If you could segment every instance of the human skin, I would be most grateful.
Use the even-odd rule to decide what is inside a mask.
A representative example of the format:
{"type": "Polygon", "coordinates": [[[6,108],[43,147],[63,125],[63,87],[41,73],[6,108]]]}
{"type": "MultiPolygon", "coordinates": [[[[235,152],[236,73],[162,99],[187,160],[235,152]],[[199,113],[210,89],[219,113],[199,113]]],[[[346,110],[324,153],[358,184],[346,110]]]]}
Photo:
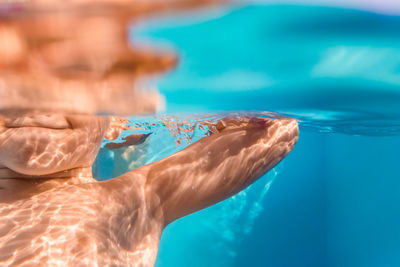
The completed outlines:
{"type": "Polygon", "coordinates": [[[245,188],[272,168],[292,150],[298,138],[298,126],[295,120],[286,118],[274,119],[251,117],[227,117],[216,123],[215,132],[171,156],[129,172],[111,180],[99,182],[91,177],[90,168],[110,121],[104,117],[58,114],[46,121],[40,113],[29,119],[27,114],[4,113],[0,121],[0,227],[0,266],[150,266],[154,264],[162,231],[172,221],[225,199],[245,188]],[[67,155],[66,159],[54,156],[58,153],[67,155]],[[41,155],[46,155],[42,160],[37,160],[41,155]],[[22,142],[23,138],[32,142],[22,142]]]}

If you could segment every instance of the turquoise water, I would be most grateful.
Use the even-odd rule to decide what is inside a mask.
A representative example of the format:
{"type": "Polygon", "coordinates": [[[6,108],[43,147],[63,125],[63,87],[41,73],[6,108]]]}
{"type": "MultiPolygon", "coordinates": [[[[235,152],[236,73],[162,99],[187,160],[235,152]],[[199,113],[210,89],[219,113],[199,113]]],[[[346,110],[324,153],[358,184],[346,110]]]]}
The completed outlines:
{"type": "MultiPolygon", "coordinates": [[[[400,176],[398,168],[400,139],[400,17],[337,8],[281,5],[265,6],[254,5],[224,8],[182,16],[155,18],[146,23],[133,24],[134,42],[176,50],[181,60],[177,68],[166,76],[156,78],[152,81],[166,98],[166,113],[179,115],[171,120],[183,120],[187,113],[214,113],[232,111],[258,112],[266,110],[297,117],[300,124],[300,138],[296,147],[282,163],[251,187],[236,196],[210,208],[184,218],[168,226],[163,234],[156,267],[181,266],[400,266],[400,176]]],[[[155,123],[149,143],[143,148],[148,152],[144,163],[154,161],[183,148],[187,143],[176,146],[174,137],[160,123],[160,117],[131,118],[138,123],[150,120],[155,123]]],[[[112,175],[112,164],[98,171],[105,179],[112,175]]],[[[102,150],[98,162],[112,158],[111,151],[102,150]]],[[[193,142],[205,135],[202,131],[192,132],[193,142]]]]}
{"type": "Polygon", "coordinates": [[[135,34],[135,41],[165,44],[169,47],[173,46],[180,56],[181,62],[177,69],[159,83],[160,90],[167,98],[167,112],[225,110],[266,110],[290,114],[302,119],[303,125],[352,134],[375,135],[398,134],[400,129],[400,91],[398,87],[400,83],[400,29],[400,18],[361,11],[322,7],[296,6],[250,6],[233,8],[229,10],[215,10],[202,21],[201,14],[188,17],[179,17],[159,19],[132,29],[135,34]]]}

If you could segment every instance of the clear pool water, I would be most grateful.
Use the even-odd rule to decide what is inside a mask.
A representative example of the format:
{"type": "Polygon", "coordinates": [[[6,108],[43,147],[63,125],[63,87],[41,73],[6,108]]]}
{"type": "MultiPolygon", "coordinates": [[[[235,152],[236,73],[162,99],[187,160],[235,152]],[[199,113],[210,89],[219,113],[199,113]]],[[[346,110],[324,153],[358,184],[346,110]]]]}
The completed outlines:
{"type": "MultiPolygon", "coordinates": [[[[400,17],[330,7],[279,5],[253,5],[224,8],[182,16],[155,18],[145,23],[133,24],[134,42],[155,44],[176,50],[181,60],[176,70],[152,81],[166,98],[166,113],[179,115],[168,120],[183,120],[189,113],[206,114],[239,111],[253,112],[270,111],[299,118],[301,138],[292,153],[276,168],[247,190],[217,205],[184,218],[168,226],[163,234],[156,266],[160,267],[181,266],[370,266],[400,266],[400,179],[399,168],[400,128],[400,17]]],[[[147,155],[144,163],[159,159],[186,146],[186,142],[176,145],[176,138],[160,123],[160,117],[132,118],[137,123],[150,120],[155,123],[150,140],[146,147],[147,155]]],[[[112,165],[97,171],[106,178],[112,175],[112,165]]],[[[98,161],[107,160],[111,152],[102,149],[98,161]]],[[[197,130],[192,133],[193,141],[204,136],[204,132],[197,130]]]]}

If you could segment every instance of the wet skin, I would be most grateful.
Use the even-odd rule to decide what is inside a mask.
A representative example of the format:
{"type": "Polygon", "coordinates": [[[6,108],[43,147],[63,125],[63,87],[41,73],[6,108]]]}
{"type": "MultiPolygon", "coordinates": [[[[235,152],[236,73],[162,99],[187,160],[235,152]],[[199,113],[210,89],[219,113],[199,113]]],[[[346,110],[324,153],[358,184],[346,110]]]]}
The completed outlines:
{"type": "Polygon", "coordinates": [[[179,152],[157,162],[141,167],[114,179],[99,183],[91,177],[90,168],[105,134],[110,122],[109,118],[78,115],[51,115],[47,121],[40,113],[35,115],[3,113],[0,123],[0,266],[152,266],[155,260],[162,229],[171,222],[181,217],[216,203],[242,190],[273,167],[291,151],[298,138],[298,123],[292,119],[273,119],[242,117],[225,118],[218,122],[215,133],[196,142],[179,152]]]}

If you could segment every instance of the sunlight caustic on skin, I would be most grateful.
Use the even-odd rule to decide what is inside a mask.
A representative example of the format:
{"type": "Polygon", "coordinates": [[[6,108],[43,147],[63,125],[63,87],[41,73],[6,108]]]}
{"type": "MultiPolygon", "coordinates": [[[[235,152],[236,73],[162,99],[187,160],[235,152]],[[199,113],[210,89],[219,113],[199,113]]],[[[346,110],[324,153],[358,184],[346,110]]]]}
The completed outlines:
{"type": "MultiPolygon", "coordinates": [[[[223,118],[219,131],[194,143],[182,151],[157,162],[142,167],[117,178],[103,182],[97,182],[91,177],[78,177],[45,179],[34,176],[18,179],[11,177],[1,179],[2,194],[0,216],[6,218],[0,228],[1,239],[0,252],[2,256],[2,265],[22,263],[26,261],[55,265],[54,261],[70,265],[82,264],[86,259],[91,264],[106,265],[110,263],[123,266],[151,266],[154,262],[158,244],[162,229],[173,220],[227,198],[247,186],[280,161],[293,147],[297,139],[297,122],[291,119],[261,119],[259,118],[223,118]]],[[[3,160],[3,165],[8,166],[7,160],[3,160]]],[[[68,130],[62,130],[66,136],[68,130]]]]}
{"type": "Polygon", "coordinates": [[[288,118],[268,118],[237,114],[191,126],[164,118],[163,123],[178,137],[183,133],[189,133],[201,126],[209,134],[179,152],[153,163],[131,170],[121,171],[121,176],[100,183],[93,178],[91,167],[104,137],[108,140],[106,147],[117,152],[124,161],[142,160],[139,154],[145,151],[150,134],[136,134],[120,137],[125,130],[131,131],[136,127],[123,118],[95,115],[100,112],[137,115],[155,111],[161,98],[155,91],[140,94],[132,86],[138,77],[171,68],[175,63],[175,55],[166,53],[162,56],[154,51],[132,50],[125,44],[124,27],[128,18],[141,16],[149,12],[173,6],[178,9],[192,7],[202,3],[188,1],[150,4],[142,0],[135,5],[123,1],[113,2],[104,0],[95,5],[90,1],[72,1],[65,4],[43,1],[22,2],[15,11],[12,6],[0,7],[0,46],[11,51],[8,58],[0,59],[0,266],[153,266],[162,230],[172,221],[225,199],[244,189],[276,165],[293,149],[298,137],[298,121],[288,118]],[[94,49],[89,41],[92,35],[97,41],[108,40],[94,49]]]}

